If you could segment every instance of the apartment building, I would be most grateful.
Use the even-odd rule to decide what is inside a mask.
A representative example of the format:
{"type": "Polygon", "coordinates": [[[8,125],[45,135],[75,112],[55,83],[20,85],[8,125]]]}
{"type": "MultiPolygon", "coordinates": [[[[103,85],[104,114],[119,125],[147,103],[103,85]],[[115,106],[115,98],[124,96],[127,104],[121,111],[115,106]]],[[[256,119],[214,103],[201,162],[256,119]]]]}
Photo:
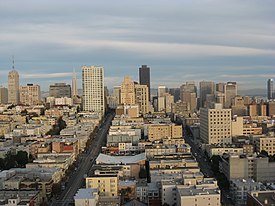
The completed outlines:
{"type": "Polygon", "coordinates": [[[151,141],[173,138],[172,139],[182,138],[182,125],[168,124],[149,124],[148,127],[148,139],[151,141]]]}

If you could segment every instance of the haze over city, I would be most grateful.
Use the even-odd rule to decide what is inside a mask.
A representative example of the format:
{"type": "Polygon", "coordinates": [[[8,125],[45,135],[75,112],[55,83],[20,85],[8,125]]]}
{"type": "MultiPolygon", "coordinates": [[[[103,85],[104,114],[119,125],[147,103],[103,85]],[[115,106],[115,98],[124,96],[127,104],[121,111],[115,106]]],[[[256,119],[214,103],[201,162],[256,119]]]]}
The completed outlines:
{"type": "Polygon", "coordinates": [[[12,56],[15,55],[15,68],[20,74],[20,80],[22,84],[31,83],[40,83],[42,91],[47,91],[50,84],[60,81],[70,83],[73,68],[77,69],[80,88],[81,74],[81,65],[102,65],[105,69],[105,84],[110,88],[121,83],[124,75],[128,74],[137,80],[138,76],[137,69],[142,64],[148,64],[151,69],[151,80],[153,89],[164,83],[169,87],[179,87],[184,81],[193,80],[197,83],[202,80],[212,80],[216,82],[229,81],[238,81],[239,89],[266,88],[266,80],[275,76],[274,68],[275,64],[275,2],[270,0],[230,1],[211,0],[195,1],[166,1],[162,0],[146,1],[118,1],[114,2],[100,1],[37,1],[31,0],[21,1],[17,0],[11,1],[1,0],[0,5],[0,22],[1,27],[0,40],[0,85],[7,86],[7,75],[12,66],[12,56]]]}

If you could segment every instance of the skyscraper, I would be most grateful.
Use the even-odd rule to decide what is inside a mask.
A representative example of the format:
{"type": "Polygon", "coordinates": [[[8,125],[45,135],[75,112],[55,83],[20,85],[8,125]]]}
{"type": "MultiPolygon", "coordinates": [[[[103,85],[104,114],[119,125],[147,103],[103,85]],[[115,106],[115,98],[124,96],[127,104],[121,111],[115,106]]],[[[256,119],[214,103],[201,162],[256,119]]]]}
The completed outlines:
{"type": "Polygon", "coordinates": [[[104,68],[99,66],[83,66],[82,69],[82,77],[83,97],[83,110],[86,111],[91,111],[98,112],[104,115],[105,111],[104,94],[104,68]]]}
{"type": "Polygon", "coordinates": [[[142,65],[139,69],[139,81],[140,85],[147,85],[149,93],[149,102],[150,100],[150,67],[149,67],[146,65],[142,65]]]}
{"type": "Polygon", "coordinates": [[[192,112],[196,110],[197,104],[197,89],[195,85],[195,82],[186,82],[186,84],[183,84],[180,88],[180,93],[181,101],[186,103],[189,104],[190,108],[190,109],[192,112]]]}
{"type": "Polygon", "coordinates": [[[167,90],[166,86],[159,86],[158,89],[158,97],[163,97],[164,95],[167,91],[167,90]]]}
{"type": "Polygon", "coordinates": [[[38,104],[41,100],[41,96],[40,87],[39,85],[27,84],[27,86],[20,86],[20,103],[27,105],[34,105],[38,104]]]}
{"type": "Polygon", "coordinates": [[[130,104],[128,105],[134,104],[136,103],[135,94],[135,89],[134,82],[132,80],[130,76],[125,76],[120,88],[121,90],[120,96],[121,100],[120,101],[121,104],[130,104]]]}
{"type": "Polygon", "coordinates": [[[273,93],[273,79],[268,79],[267,84],[267,93],[268,99],[273,99],[274,98],[273,93]]]}
{"type": "Polygon", "coordinates": [[[77,88],[77,75],[75,71],[75,70],[74,68],[72,79],[72,93],[71,91],[72,97],[74,97],[78,95],[77,88]]]}
{"type": "Polygon", "coordinates": [[[14,69],[14,60],[13,63],[12,71],[9,72],[8,77],[8,103],[14,104],[18,104],[19,102],[19,76],[18,72],[14,69]]]}
{"type": "Polygon", "coordinates": [[[200,107],[204,107],[208,104],[206,104],[207,96],[209,97],[209,95],[213,95],[214,97],[215,86],[214,82],[210,81],[203,81],[199,83],[200,87],[200,107]]]}
{"type": "Polygon", "coordinates": [[[224,107],[226,108],[230,108],[232,103],[233,97],[234,99],[237,95],[237,83],[235,82],[227,82],[225,86],[224,87],[225,99],[225,103],[224,107]]]}

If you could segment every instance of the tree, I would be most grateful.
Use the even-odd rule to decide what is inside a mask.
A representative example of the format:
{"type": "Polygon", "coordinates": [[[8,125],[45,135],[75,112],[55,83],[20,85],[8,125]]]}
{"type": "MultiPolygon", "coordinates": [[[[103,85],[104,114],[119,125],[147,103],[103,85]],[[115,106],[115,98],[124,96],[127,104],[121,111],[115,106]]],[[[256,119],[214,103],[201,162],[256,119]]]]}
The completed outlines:
{"type": "Polygon", "coordinates": [[[54,183],[52,186],[52,195],[56,196],[57,195],[61,194],[61,183],[54,183]]]}
{"type": "Polygon", "coordinates": [[[264,150],[263,150],[259,153],[262,155],[266,157],[268,157],[268,152],[264,150]]]}
{"type": "Polygon", "coordinates": [[[145,168],[141,168],[139,174],[139,178],[143,179],[147,177],[147,174],[145,168]]]}
{"type": "Polygon", "coordinates": [[[25,167],[25,165],[29,162],[28,153],[25,151],[18,151],[15,158],[17,163],[19,167],[25,167]]]}

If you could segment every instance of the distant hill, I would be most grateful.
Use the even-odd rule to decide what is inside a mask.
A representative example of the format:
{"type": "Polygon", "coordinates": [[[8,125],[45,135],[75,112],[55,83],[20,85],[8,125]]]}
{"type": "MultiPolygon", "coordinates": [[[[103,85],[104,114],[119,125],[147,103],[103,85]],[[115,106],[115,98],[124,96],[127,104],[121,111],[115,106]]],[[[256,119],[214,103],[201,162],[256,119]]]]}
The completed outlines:
{"type": "Polygon", "coordinates": [[[261,96],[265,97],[267,96],[267,92],[266,89],[254,88],[255,89],[241,90],[238,91],[239,95],[244,96],[261,96]]]}

